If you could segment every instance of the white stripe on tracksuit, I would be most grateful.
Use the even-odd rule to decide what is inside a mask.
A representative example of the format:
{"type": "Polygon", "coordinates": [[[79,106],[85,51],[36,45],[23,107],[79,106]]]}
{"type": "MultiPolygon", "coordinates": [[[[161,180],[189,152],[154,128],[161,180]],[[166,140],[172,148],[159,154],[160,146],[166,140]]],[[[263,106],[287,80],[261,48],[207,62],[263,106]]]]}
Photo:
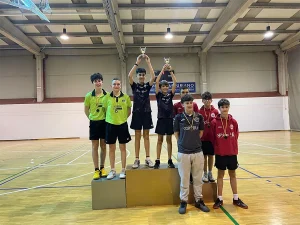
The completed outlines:
{"type": "Polygon", "coordinates": [[[180,197],[181,201],[183,201],[187,202],[188,200],[189,191],[190,177],[190,173],[192,173],[193,181],[193,185],[195,201],[201,200],[199,199],[202,198],[202,186],[203,184],[202,179],[204,164],[204,157],[202,152],[191,154],[178,153],[178,171],[181,179],[180,188],[180,197]]]}

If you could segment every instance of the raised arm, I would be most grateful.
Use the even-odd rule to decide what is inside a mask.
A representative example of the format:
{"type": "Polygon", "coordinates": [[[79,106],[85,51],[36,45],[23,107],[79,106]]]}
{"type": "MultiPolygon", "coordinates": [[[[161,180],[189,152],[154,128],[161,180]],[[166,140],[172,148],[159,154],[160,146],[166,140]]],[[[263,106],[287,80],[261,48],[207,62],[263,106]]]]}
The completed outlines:
{"type": "Polygon", "coordinates": [[[146,62],[148,66],[150,73],[151,76],[150,79],[149,83],[151,87],[153,85],[155,78],[154,70],[153,69],[150,59],[146,54],[145,56],[146,62]]]}
{"type": "Polygon", "coordinates": [[[162,75],[162,74],[164,71],[166,67],[166,65],[164,65],[159,75],[157,76],[156,81],[156,85],[155,90],[156,88],[156,94],[158,94],[159,90],[159,85],[160,79],[162,75]]]}
{"type": "Polygon", "coordinates": [[[132,85],[134,81],[133,76],[138,66],[136,65],[139,65],[143,57],[144,56],[140,55],[137,57],[136,63],[132,68],[129,73],[128,76],[130,85],[132,85]]]}
{"type": "Polygon", "coordinates": [[[176,87],[176,85],[177,81],[174,73],[173,72],[171,66],[170,68],[170,72],[172,79],[173,83],[172,90],[172,94],[175,95],[176,87]]]}

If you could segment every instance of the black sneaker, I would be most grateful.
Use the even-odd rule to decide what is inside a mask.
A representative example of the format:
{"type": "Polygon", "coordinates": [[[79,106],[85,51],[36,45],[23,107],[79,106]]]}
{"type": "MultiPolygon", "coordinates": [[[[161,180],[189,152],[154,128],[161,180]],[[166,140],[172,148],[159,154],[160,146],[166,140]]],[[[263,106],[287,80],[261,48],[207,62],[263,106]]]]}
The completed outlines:
{"type": "Polygon", "coordinates": [[[175,166],[172,161],[172,159],[169,159],[168,162],[168,167],[171,168],[175,168],[175,166]]]}
{"type": "Polygon", "coordinates": [[[160,165],[160,160],[155,160],[154,170],[155,169],[159,169],[160,165]]]}
{"type": "Polygon", "coordinates": [[[218,197],[213,206],[214,209],[219,209],[221,205],[222,207],[223,204],[223,200],[220,200],[218,197]]]}
{"type": "Polygon", "coordinates": [[[244,209],[248,209],[248,207],[245,203],[244,204],[242,200],[238,198],[238,200],[234,200],[233,198],[233,204],[244,209]]]}
{"type": "Polygon", "coordinates": [[[201,211],[205,212],[209,212],[210,210],[204,203],[202,199],[201,199],[195,203],[195,207],[200,209],[201,211]]]}
{"type": "Polygon", "coordinates": [[[179,213],[181,214],[185,214],[186,212],[187,202],[183,201],[181,201],[179,208],[179,213]]]}

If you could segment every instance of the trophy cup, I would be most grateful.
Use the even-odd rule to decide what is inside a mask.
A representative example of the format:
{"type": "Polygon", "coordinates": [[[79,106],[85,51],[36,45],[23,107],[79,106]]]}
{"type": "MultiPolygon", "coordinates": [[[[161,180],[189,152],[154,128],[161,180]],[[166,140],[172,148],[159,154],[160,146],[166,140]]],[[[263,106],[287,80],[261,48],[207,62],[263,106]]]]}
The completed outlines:
{"type": "Polygon", "coordinates": [[[147,47],[140,47],[140,51],[141,51],[143,58],[145,56],[146,48],[147,47]]]}
{"type": "MultiPolygon", "coordinates": [[[[165,64],[169,65],[170,63],[170,57],[168,58],[164,58],[165,64]]],[[[167,69],[170,69],[170,67],[167,67],[167,69]]]]}

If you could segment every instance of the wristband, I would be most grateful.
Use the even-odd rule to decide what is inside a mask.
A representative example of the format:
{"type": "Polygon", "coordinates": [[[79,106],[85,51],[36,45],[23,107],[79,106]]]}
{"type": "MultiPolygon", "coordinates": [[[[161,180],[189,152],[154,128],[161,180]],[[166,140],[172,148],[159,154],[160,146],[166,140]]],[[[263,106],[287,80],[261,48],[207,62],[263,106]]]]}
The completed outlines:
{"type": "Polygon", "coordinates": [[[137,66],[139,65],[137,64],[133,64],[137,66]]]}

